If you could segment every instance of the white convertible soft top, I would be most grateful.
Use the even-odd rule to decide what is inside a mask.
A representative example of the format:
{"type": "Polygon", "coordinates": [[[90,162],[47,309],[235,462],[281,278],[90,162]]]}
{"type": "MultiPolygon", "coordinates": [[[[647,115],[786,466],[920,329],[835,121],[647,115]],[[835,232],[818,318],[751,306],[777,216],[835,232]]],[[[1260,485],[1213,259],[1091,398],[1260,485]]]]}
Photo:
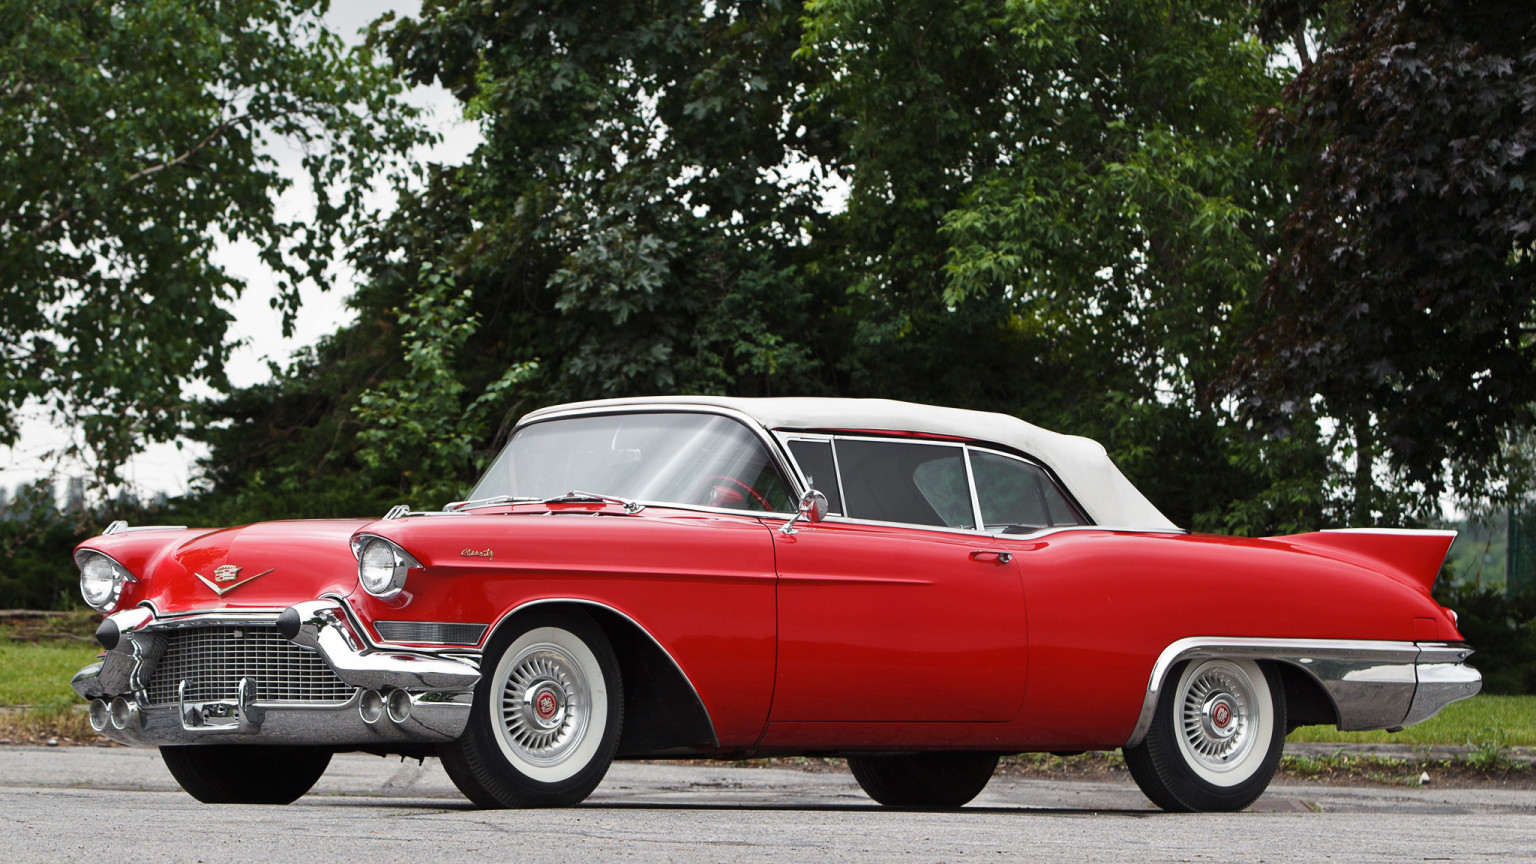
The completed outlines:
{"type": "Polygon", "coordinates": [[[1052,469],[1097,525],[1130,529],[1165,530],[1177,528],[1123,476],[1098,441],[1052,432],[1007,415],[879,399],[790,397],[784,398],[743,398],[704,396],[660,396],[589,401],[548,407],[525,415],[518,425],[575,410],[661,406],[673,408],[691,406],[731,409],[752,418],[769,430],[859,430],[913,432],[958,437],[1002,445],[1034,457],[1052,469]]]}

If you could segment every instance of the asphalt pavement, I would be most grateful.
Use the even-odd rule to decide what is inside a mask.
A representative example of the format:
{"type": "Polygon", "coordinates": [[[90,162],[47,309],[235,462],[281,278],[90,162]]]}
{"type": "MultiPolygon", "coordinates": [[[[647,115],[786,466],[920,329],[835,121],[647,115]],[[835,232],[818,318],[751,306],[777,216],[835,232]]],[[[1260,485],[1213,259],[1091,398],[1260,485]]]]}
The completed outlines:
{"type": "Polygon", "coordinates": [[[1252,810],[1239,814],[1166,814],[1154,810],[1130,781],[1044,780],[998,776],[975,802],[957,811],[889,810],[872,803],[845,772],[816,773],[732,764],[618,763],[586,805],[559,811],[478,811],[464,802],[437,764],[350,754],[337,757],[314,791],[290,807],[203,806],[181,792],[154,750],[83,747],[64,748],[0,747],[0,854],[6,862],[79,861],[284,861],[318,857],[384,862],[596,860],[721,862],[832,860],[928,862],[1041,860],[1099,861],[1536,861],[1536,790],[1342,787],[1277,782],[1252,810]]]}

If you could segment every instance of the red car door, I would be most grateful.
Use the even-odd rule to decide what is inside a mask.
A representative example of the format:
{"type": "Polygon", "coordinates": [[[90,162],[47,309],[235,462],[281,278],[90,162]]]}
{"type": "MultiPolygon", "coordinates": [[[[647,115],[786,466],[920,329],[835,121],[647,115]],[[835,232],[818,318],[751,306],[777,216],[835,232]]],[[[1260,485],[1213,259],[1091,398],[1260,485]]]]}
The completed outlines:
{"type": "Polygon", "coordinates": [[[843,480],[833,510],[872,520],[926,522],[931,527],[840,520],[797,525],[795,534],[774,533],[778,576],[778,658],[771,722],[1008,721],[1018,716],[1024,692],[1028,643],[1025,601],[1017,564],[992,537],[959,531],[973,521],[962,451],[958,446],[908,442],[839,440],[837,454],[843,480]]]}

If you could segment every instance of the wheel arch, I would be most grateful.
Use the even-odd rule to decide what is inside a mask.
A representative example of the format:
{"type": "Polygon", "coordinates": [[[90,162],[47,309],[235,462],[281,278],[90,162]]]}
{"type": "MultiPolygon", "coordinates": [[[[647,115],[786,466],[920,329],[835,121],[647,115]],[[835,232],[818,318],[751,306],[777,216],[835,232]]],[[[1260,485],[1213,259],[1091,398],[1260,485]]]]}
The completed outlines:
{"type": "Polygon", "coordinates": [[[1317,725],[1328,725],[1337,726],[1339,722],[1339,710],[1324,686],[1310,671],[1300,664],[1287,660],[1271,660],[1280,673],[1284,687],[1284,695],[1288,728],[1287,733],[1302,726],[1317,725]]]}
{"type": "Polygon", "coordinates": [[[579,598],[543,598],[522,604],[506,612],[488,632],[485,641],[533,613],[562,609],[584,613],[603,631],[618,658],[624,693],[624,722],[616,758],[691,752],[719,747],[713,723],[699,693],[678,662],[654,635],[628,614],[595,600],[579,598]]]}
{"type": "Polygon", "coordinates": [[[1173,642],[1163,650],[1152,667],[1139,718],[1124,747],[1139,746],[1150,727],[1161,692],[1172,671],[1186,661],[1209,658],[1250,659],[1275,665],[1284,684],[1284,696],[1293,713],[1288,726],[1327,724],[1350,729],[1390,728],[1401,724],[1416,687],[1415,661],[1421,650],[1416,643],[1391,641],[1224,637],[1190,637],[1173,642]]]}

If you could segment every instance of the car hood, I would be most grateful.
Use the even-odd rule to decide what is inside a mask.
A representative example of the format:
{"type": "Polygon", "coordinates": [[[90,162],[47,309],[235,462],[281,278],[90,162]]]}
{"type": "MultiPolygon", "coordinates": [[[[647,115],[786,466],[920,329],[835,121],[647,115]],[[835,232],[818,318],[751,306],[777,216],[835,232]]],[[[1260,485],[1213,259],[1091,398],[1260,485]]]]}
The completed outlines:
{"type": "Polygon", "coordinates": [[[216,610],[278,609],[327,594],[349,594],[356,586],[356,563],[350,548],[349,537],[372,520],[307,520],[262,523],[217,530],[195,529],[149,529],[95,537],[81,544],[80,549],[97,551],[112,557],[139,580],[126,586],[118,609],[148,603],[160,614],[216,610]]]}

